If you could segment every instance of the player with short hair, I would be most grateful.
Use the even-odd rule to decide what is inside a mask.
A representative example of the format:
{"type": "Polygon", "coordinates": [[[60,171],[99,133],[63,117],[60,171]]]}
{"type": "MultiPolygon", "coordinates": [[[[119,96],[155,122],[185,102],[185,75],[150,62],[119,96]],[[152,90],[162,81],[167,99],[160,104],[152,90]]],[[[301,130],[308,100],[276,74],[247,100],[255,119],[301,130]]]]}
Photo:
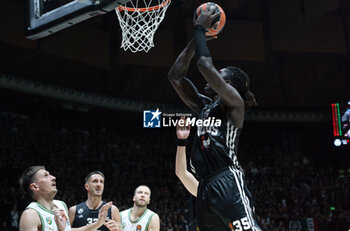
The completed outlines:
{"type": "MultiPolygon", "coordinates": [[[[58,191],[56,185],[56,178],[47,171],[44,166],[31,166],[23,172],[19,180],[20,188],[26,193],[32,197],[33,201],[30,203],[22,214],[20,220],[20,231],[71,231],[71,226],[68,217],[68,210],[66,204],[62,201],[53,199],[58,191]]],[[[107,211],[111,204],[104,206],[99,215],[99,223],[104,222],[107,211]]],[[[72,229],[78,231],[91,231],[95,230],[93,226],[88,226],[81,229],[72,229]]]]}
{"type": "Polygon", "coordinates": [[[150,203],[151,191],[149,187],[145,185],[139,185],[135,190],[133,198],[134,204],[132,208],[125,210],[121,212],[121,222],[123,231],[160,231],[160,220],[158,214],[152,211],[147,208],[148,204],[150,203]]]}
{"type": "Polygon", "coordinates": [[[87,191],[87,200],[77,205],[72,206],[69,210],[69,216],[73,228],[83,227],[87,225],[93,225],[97,229],[103,231],[120,231],[120,217],[119,210],[114,204],[109,208],[107,212],[106,217],[107,222],[101,224],[98,219],[98,215],[101,208],[107,204],[109,204],[102,200],[102,196],[104,189],[105,177],[103,173],[99,171],[93,171],[88,174],[85,178],[85,188],[87,191]]]}
{"type": "Polygon", "coordinates": [[[253,203],[244,178],[244,173],[237,159],[237,148],[239,136],[242,130],[245,113],[256,104],[254,96],[249,90],[249,79],[247,74],[242,70],[236,67],[227,67],[218,71],[213,64],[206,40],[211,39],[205,37],[206,28],[211,27],[213,21],[221,12],[215,13],[217,7],[207,8],[198,17],[195,23],[194,38],[182,52],[173,65],[168,75],[169,80],[179,96],[189,108],[200,116],[196,117],[203,120],[214,117],[221,120],[221,126],[198,126],[196,132],[191,154],[191,165],[194,175],[187,170],[186,155],[186,140],[189,134],[189,128],[185,126],[177,129],[178,145],[176,159],[176,174],[190,193],[196,197],[196,215],[201,231],[228,230],[245,230],[260,231],[253,214],[253,203]],[[196,54],[196,64],[207,83],[204,89],[206,96],[199,93],[197,89],[191,81],[185,77],[191,60],[196,54]]]}

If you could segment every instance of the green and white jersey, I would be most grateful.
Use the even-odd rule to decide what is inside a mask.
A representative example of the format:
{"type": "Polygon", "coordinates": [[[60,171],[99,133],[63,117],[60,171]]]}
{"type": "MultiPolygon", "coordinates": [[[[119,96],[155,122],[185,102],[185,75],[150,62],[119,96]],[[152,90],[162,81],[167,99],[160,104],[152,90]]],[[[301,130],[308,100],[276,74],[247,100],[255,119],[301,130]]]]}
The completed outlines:
{"type": "Polygon", "coordinates": [[[123,231],[148,231],[149,224],[153,215],[155,214],[154,212],[148,209],[147,208],[144,212],[137,220],[133,221],[131,219],[131,212],[132,208],[125,210],[120,213],[121,217],[121,226],[123,231]]]}
{"type": "MultiPolygon", "coordinates": [[[[54,211],[47,209],[37,202],[32,202],[27,206],[26,210],[30,208],[35,210],[39,216],[41,221],[42,231],[58,231],[57,226],[54,219],[54,211]]],[[[68,211],[66,204],[62,201],[58,200],[53,200],[54,205],[59,209],[63,209],[67,218],[66,226],[65,231],[71,231],[71,228],[69,220],[68,211]]]]}

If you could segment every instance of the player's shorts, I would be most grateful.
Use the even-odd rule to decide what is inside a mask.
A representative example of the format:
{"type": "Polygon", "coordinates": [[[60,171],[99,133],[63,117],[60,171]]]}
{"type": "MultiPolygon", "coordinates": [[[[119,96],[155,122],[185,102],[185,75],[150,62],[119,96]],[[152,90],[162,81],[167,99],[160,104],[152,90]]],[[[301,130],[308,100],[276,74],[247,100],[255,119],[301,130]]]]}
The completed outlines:
{"type": "Polygon", "coordinates": [[[245,231],[261,231],[254,218],[253,206],[250,193],[247,188],[243,173],[239,170],[233,167],[228,167],[218,171],[211,175],[200,180],[198,190],[196,201],[196,215],[199,225],[200,231],[229,231],[233,230],[238,231],[238,230],[245,231]]]}

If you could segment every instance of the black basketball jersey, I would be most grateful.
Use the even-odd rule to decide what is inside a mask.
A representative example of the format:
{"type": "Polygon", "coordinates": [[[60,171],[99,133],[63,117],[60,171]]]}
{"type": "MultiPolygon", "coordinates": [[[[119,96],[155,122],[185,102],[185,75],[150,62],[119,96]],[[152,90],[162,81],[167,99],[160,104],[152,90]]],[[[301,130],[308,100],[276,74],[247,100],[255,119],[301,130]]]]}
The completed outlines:
{"type": "Polygon", "coordinates": [[[220,105],[220,99],[210,104],[204,104],[200,112],[198,119],[204,120],[210,118],[221,119],[221,125],[216,127],[214,126],[197,126],[197,130],[194,141],[191,154],[191,160],[190,162],[192,171],[194,172],[198,179],[200,179],[215,172],[216,171],[225,167],[232,166],[238,167],[239,165],[237,158],[238,142],[241,131],[241,129],[235,127],[226,117],[226,113],[220,105]]]}
{"type": "MultiPolygon", "coordinates": [[[[77,205],[76,208],[75,216],[74,221],[72,225],[72,228],[76,228],[84,226],[88,224],[90,224],[98,220],[98,217],[99,211],[104,204],[106,204],[107,203],[103,201],[102,205],[97,209],[93,210],[89,209],[86,204],[86,202],[83,202],[77,205]]],[[[110,230],[104,225],[103,225],[97,230],[108,231],[110,230]]],[[[112,219],[111,211],[111,207],[108,211],[107,216],[107,218],[112,219]]]]}

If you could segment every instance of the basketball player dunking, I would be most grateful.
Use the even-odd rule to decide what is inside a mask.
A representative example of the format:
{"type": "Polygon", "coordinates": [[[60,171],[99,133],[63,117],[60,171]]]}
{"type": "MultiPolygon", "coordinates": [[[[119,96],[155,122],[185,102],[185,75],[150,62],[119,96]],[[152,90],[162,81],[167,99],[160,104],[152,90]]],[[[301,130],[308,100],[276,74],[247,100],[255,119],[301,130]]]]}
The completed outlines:
{"type": "Polygon", "coordinates": [[[88,226],[94,227],[94,230],[109,231],[120,231],[120,216],[119,211],[117,207],[113,205],[109,208],[106,217],[106,221],[99,219],[99,213],[100,209],[108,203],[102,201],[102,196],[104,189],[104,182],[105,178],[103,173],[99,171],[93,171],[86,176],[85,181],[85,188],[87,191],[87,200],[77,205],[72,206],[69,210],[69,218],[71,222],[73,228],[83,227],[88,226]]]}
{"type": "Polygon", "coordinates": [[[121,216],[122,230],[125,231],[160,231],[160,220],[158,214],[148,209],[147,207],[150,202],[151,191],[148,187],[144,185],[140,185],[140,186],[136,188],[134,194],[133,199],[134,203],[133,207],[128,209],[121,212],[121,216]]]}
{"type": "Polygon", "coordinates": [[[213,20],[219,15],[214,13],[217,8],[208,8],[200,14],[195,22],[194,38],[178,57],[168,74],[170,82],[186,105],[199,115],[198,118],[204,120],[210,117],[214,117],[221,120],[221,125],[217,127],[208,127],[198,126],[191,154],[191,162],[195,176],[187,170],[186,159],[186,140],[189,134],[189,127],[177,127],[178,144],[176,160],[176,173],[188,191],[196,197],[196,215],[201,231],[245,230],[260,231],[253,214],[253,205],[250,194],[247,188],[243,173],[237,159],[237,146],[240,133],[243,126],[244,116],[249,109],[256,104],[254,96],[249,90],[249,79],[247,73],[236,67],[227,67],[218,71],[213,64],[207,44],[205,34],[205,28],[209,28],[213,20]],[[208,84],[205,86],[204,90],[207,96],[201,95],[191,81],[185,77],[190,61],[196,55],[196,63],[199,70],[208,84]]]}

